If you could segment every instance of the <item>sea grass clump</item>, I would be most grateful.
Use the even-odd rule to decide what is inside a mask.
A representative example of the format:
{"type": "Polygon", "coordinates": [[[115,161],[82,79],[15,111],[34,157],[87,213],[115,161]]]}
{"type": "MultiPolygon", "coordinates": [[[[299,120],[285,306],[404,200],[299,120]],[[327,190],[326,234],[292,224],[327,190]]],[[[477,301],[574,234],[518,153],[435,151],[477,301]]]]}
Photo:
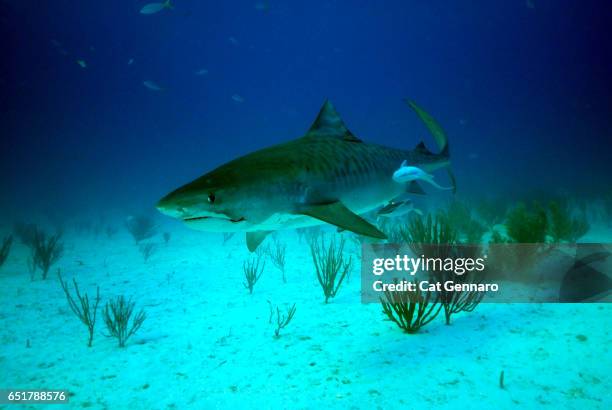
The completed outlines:
{"type": "Polygon", "coordinates": [[[58,271],[58,277],[70,307],[72,311],[87,328],[89,336],[88,341],[88,347],[92,346],[95,325],[98,305],[100,301],[100,297],[99,286],[97,286],[96,295],[92,305],[90,301],[88,294],[81,294],[77,283],[75,279],[73,279],[73,285],[75,290],[76,300],[69,291],[69,287],[67,281],[64,281],[59,270],[58,271]]]}
{"type": "Polygon", "coordinates": [[[339,244],[336,244],[335,240],[331,239],[327,247],[322,236],[320,239],[316,236],[310,243],[311,254],[316,271],[318,281],[324,293],[325,303],[328,303],[329,299],[336,296],[343,281],[349,272],[352,266],[352,257],[346,260],[344,254],[345,239],[342,237],[339,244]]]}
{"type": "Polygon", "coordinates": [[[568,205],[555,201],[554,201],[549,204],[549,217],[550,221],[549,228],[549,232],[553,242],[558,243],[562,241],[575,242],[587,233],[590,227],[585,215],[573,216],[571,211],[568,205]]]}
{"type": "Polygon", "coordinates": [[[509,211],[506,221],[506,227],[508,236],[514,243],[525,244],[530,244],[545,243],[548,226],[548,222],[546,212],[537,202],[532,209],[528,209],[524,204],[521,203],[509,211]]]}
{"type": "MultiPolygon", "coordinates": [[[[296,311],[296,304],[294,303],[291,307],[286,309],[285,313],[281,313],[279,307],[276,307],[276,328],[274,332],[274,338],[280,338],[280,331],[284,328],[290,323],[294,316],[296,311]]],[[[272,316],[271,314],[270,320],[272,316]]]]}
{"type": "Polygon", "coordinates": [[[30,248],[34,247],[36,232],[40,230],[36,224],[19,222],[13,226],[13,232],[20,242],[30,248]]]}
{"type": "Polygon", "coordinates": [[[497,229],[493,230],[489,246],[489,264],[497,273],[501,273],[507,276],[510,272],[516,279],[517,275],[529,278],[529,273],[545,254],[555,249],[551,243],[569,242],[573,243],[588,232],[589,224],[583,211],[579,214],[573,214],[567,202],[563,200],[550,201],[547,210],[536,202],[531,208],[520,202],[508,212],[505,223],[506,229],[506,236],[502,235],[497,229]]]}
{"type": "Polygon", "coordinates": [[[505,222],[506,230],[506,239],[499,233],[494,233],[489,246],[491,258],[489,265],[498,270],[503,269],[508,272],[502,272],[506,277],[511,273],[515,279],[520,276],[529,277],[529,273],[541,258],[551,248],[547,243],[547,233],[550,227],[546,210],[537,202],[530,208],[526,207],[522,202],[509,211],[505,222]]]}
{"type": "Polygon", "coordinates": [[[37,229],[35,232],[33,242],[31,246],[30,269],[32,276],[37,268],[41,270],[42,274],[42,279],[45,280],[52,265],[56,263],[63,254],[63,244],[60,240],[62,235],[58,233],[49,236],[41,230],[37,229]]]}
{"type": "Polygon", "coordinates": [[[4,264],[8,256],[13,240],[13,239],[12,235],[8,235],[10,236],[5,237],[2,242],[2,246],[0,248],[0,267],[4,264]]]}
{"type": "Polygon", "coordinates": [[[489,243],[488,250],[488,258],[487,269],[494,277],[507,277],[510,271],[514,270],[517,264],[516,260],[517,256],[512,247],[508,246],[510,240],[501,234],[498,229],[493,229],[489,243]]]}
{"type": "Polygon", "coordinates": [[[157,248],[155,244],[153,243],[143,243],[139,245],[139,250],[141,254],[143,257],[144,262],[147,263],[150,258],[155,252],[157,248]]]}
{"type": "Polygon", "coordinates": [[[430,257],[435,257],[446,258],[451,256],[453,245],[458,242],[458,231],[449,221],[447,216],[443,214],[439,214],[434,217],[429,213],[427,217],[415,216],[411,219],[408,225],[401,227],[400,234],[403,240],[412,250],[417,255],[424,255],[430,257]]]}
{"type": "Polygon", "coordinates": [[[283,283],[287,283],[285,272],[286,262],[286,253],[287,245],[282,243],[275,238],[273,246],[267,249],[268,256],[269,256],[275,266],[281,271],[283,283]]]}
{"type": "Polygon", "coordinates": [[[107,336],[116,338],[118,342],[118,347],[124,347],[128,339],[140,328],[146,317],[145,311],[142,308],[137,314],[133,315],[135,303],[127,299],[122,294],[116,298],[106,303],[103,313],[103,318],[109,333],[107,336]]]}
{"type": "MultiPolygon", "coordinates": [[[[441,213],[433,217],[430,213],[426,218],[420,217],[414,217],[408,225],[401,230],[404,240],[416,255],[429,259],[437,259],[443,261],[470,258],[474,259],[479,257],[482,252],[481,245],[460,245],[458,229],[451,223],[447,214],[441,213]]],[[[472,312],[485,296],[484,292],[473,290],[462,291],[452,290],[446,290],[443,285],[438,292],[436,301],[442,305],[444,309],[446,324],[450,324],[452,315],[463,311],[472,312]]],[[[438,265],[424,273],[429,276],[430,283],[438,283],[443,284],[449,280],[457,284],[480,284],[484,279],[484,271],[467,271],[460,274],[442,268],[442,264],[438,265]]]]}
{"type": "Polygon", "coordinates": [[[416,291],[385,291],[385,297],[380,299],[383,309],[384,314],[399,327],[407,333],[412,334],[417,332],[424,326],[432,321],[439,313],[443,305],[438,302],[439,296],[431,292],[421,292],[417,286],[416,291]]]}
{"type": "Polygon", "coordinates": [[[499,197],[495,198],[483,198],[476,201],[475,206],[475,212],[481,220],[485,222],[489,226],[496,225],[504,220],[507,208],[506,201],[499,197]]]}
{"type": "Polygon", "coordinates": [[[265,267],[265,260],[262,264],[263,255],[257,255],[256,258],[250,259],[243,262],[243,270],[245,277],[244,287],[249,290],[249,293],[252,294],[255,285],[262,275],[265,267]]]}
{"type": "Polygon", "coordinates": [[[395,222],[388,218],[381,218],[379,224],[379,228],[387,237],[387,243],[392,244],[399,244],[404,242],[401,231],[402,231],[403,224],[395,222]]]}
{"type": "Polygon", "coordinates": [[[125,223],[126,229],[130,232],[136,243],[138,243],[145,239],[151,238],[153,236],[157,233],[157,229],[155,224],[153,220],[146,216],[137,216],[135,217],[129,217],[125,223]]]}
{"type": "Polygon", "coordinates": [[[481,221],[477,219],[472,211],[465,202],[457,201],[453,201],[449,207],[445,212],[448,223],[456,230],[461,242],[471,244],[475,244],[480,243],[482,236],[487,230],[486,226],[481,221]]]}

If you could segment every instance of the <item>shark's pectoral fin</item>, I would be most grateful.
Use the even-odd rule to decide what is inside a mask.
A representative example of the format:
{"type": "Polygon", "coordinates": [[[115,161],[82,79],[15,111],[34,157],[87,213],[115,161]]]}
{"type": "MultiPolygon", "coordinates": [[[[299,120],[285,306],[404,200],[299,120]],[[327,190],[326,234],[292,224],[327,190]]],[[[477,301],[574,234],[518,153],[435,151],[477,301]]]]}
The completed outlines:
{"type": "Polygon", "coordinates": [[[249,251],[254,252],[264,239],[265,239],[267,235],[273,231],[247,231],[246,234],[247,248],[248,246],[249,251]]]}
{"type": "Polygon", "coordinates": [[[309,216],[331,224],[343,229],[362,235],[383,239],[387,238],[385,234],[364,219],[353,212],[340,202],[335,202],[327,204],[303,205],[295,212],[297,213],[309,216]]]}
{"type": "Polygon", "coordinates": [[[415,181],[411,181],[408,185],[406,189],[407,192],[413,194],[422,195],[426,195],[426,193],[420,185],[415,181]]]}

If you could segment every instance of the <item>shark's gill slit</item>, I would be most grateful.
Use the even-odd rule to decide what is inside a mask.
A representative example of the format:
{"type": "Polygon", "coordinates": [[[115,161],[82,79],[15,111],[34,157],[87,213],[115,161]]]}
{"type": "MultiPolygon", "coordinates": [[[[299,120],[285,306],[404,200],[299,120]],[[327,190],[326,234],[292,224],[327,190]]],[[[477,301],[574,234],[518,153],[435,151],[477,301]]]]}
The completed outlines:
{"type": "Polygon", "coordinates": [[[194,221],[207,219],[210,217],[206,216],[202,216],[204,217],[199,217],[185,218],[184,221],[194,221]]]}

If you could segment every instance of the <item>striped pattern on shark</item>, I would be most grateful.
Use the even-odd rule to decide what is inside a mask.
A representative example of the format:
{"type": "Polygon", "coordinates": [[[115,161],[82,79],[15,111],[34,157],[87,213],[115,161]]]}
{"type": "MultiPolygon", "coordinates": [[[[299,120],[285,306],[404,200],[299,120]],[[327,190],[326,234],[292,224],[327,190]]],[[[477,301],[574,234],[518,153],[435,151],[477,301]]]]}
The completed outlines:
{"type": "Polygon", "coordinates": [[[199,230],[228,232],[245,231],[247,236],[247,246],[254,251],[269,232],[280,229],[307,227],[325,222],[356,233],[376,238],[385,238],[384,233],[360,216],[405,194],[408,186],[394,182],[391,176],[404,159],[427,172],[450,166],[449,146],[445,134],[435,120],[413,102],[407,102],[425,123],[437,142],[441,153],[431,153],[421,141],[413,150],[398,149],[363,142],[348,130],[331,103],[326,100],[313,124],[303,137],[256,151],[228,162],[170,193],[160,200],[156,207],[164,214],[183,220],[188,226],[199,230]]]}

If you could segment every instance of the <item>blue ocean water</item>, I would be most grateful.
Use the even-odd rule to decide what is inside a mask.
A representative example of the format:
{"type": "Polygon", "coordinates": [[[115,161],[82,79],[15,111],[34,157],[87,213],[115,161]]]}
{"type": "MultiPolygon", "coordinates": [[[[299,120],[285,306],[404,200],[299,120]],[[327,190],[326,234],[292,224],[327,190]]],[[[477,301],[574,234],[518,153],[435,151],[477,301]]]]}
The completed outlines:
{"type": "MultiPolygon", "coordinates": [[[[612,73],[611,8],[607,1],[525,0],[498,2],[336,1],[209,1],[179,0],[151,15],[140,11],[155,0],[93,2],[0,0],[0,35],[4,40],[0,71],[1,170],[0,239],[12,237],[6,260],[0,264],[0,341],[0,389],[66,389],[72,394],[68,408],[348,408],[513,407],[610,408],[610,304],[482,304],[447,327],[441,316],[415,334],[407,334],[386,318],[379,304],[360,303],[360,238],[324,223],[322,231],[281,230],[262,241],[263,274],[251,294],[245,289],[244,264],[255,260],[241,231],[234,235],[192,230],[154,209],[160,197],[239,156],[304,136],[328,99],[352,133],[363,141],[408,150],[422,142],[437,154],[436,139],[403,99],[415,101],[444,127],[457,186],[456,195],[424,185],[429,195],[412,199],[424,216],[461,202],[483,228],[475,242],[489,243],[496,232],[513,241],[507,215],[522,202],[531,210],[545,206],[549,227],[554,223],[549,203],[556,201],[586,229],[563,242],[612,243],[611,137],[612,123],[612,73]],[[341,253],[352,260],[350,273],[330,303],[324,303],[308,240],[325,232],[326,240],[347,240],[341,253]],[[102,315],[107,302],[123,294],[148,314],[140,328],[121,349],[108,334],[102,315]],[[101,297],[92,348],[87,347],[87,330],[72,311],[56,274],[59,269],[73,293],[73,277],[92,300],[99,285],[101,297]],[[57,232],[63,248],[44,281],[34,264],[33,225],[48,237],[57,232]],[[140,218],[152,221],[151,235],[137,242],[127,227],[140,218]],[[295,304],[295,318],[275,337],[275,321],[295,304]],[[287,252],[283,270],[274,263],[273,250],[287,252]]],[[[444,186],[453,183],[442,169],[434,180],[444,186]]],[[[409,220],[402,216],[385,227],[398,228],[409,220]]],[[[541,242],[559,240],[548,229],[541,242]]]]}

